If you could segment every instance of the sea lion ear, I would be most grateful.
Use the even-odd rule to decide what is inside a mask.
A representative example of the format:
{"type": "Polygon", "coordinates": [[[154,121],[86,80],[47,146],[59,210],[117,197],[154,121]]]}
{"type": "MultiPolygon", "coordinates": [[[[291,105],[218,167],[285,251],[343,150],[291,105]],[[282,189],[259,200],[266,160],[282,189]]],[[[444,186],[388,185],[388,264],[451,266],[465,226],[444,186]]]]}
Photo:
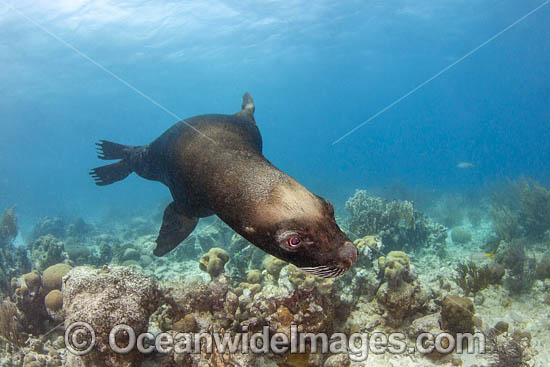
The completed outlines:
{"type": "Polygon", "coordinates": [[[247,91],[243,96],[242,107],[241,105],[242,109],[236,114],[255,123],[254,117],[255,107],[254,102],[251,96],[247,91]]]}

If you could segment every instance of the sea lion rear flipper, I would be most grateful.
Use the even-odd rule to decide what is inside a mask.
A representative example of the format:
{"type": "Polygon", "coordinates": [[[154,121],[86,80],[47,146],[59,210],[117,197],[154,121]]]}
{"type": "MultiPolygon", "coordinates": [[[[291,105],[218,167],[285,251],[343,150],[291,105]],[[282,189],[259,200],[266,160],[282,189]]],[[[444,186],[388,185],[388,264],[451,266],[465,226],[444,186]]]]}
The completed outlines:
{"type": "Polygon", "coordinates": [[[95,181],[96,185],[101,186],[105,186],[124,179],[132,173],[132,170],[126,160],[122,160],[116,163],[104,166],[93,168],[89,173],[95,181]]]}
{"type": "Polygon", "coordinates": [[[254,102],[251,96],[247,91],[243,96],[242,107],[241,111],[240,111],[236,114],[244,118],[249,120],[254,123],[255,123],[254,116],[255,107],[254,102]]]}
{"type": "Polygon", "coordinates": [[[157,256],[163,256],[178,246],[195,228],[198,222],[198,218],[185,215],[185,214],[178,210],[176,203],[174,202],[167,206],[164,212],[162,227],[161,227],[159,235],[156,241],[157,245],[153,253],[157,256]]]}

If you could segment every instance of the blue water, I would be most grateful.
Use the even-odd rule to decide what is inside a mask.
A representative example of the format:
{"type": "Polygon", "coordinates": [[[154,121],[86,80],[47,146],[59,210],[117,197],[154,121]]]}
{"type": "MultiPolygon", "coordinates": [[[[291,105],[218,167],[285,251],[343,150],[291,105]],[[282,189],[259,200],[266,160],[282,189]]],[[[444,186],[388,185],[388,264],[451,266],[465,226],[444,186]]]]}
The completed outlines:
{"type": "Polygon", "coordinates": [[[463,192],[524,175],[548,183],[550,179],[549,127],[550,117],[550,5],[545,6],[336,145],[334,141],[543,3],[539,0],[354,1],[178,1],[116,3],[111,1],[13,1],[16,11],[0,0],[0,209],[16,204],[22,223],[46,214],[83,215],[86,219],[113,210],[147,215],[147,210],[170,195],[164,186],[134,177],[106,188],[96,187],[86,171],[103,163],[95,157],[94,142],[101,138],[134,145],[147,144],[178,120],[73,50],[72,46],[182,118],[204,113],[233,113],[239,110],[243,92],[250,91],[256,102],[256,119],[263,135],[266,157],[315,192],[341,204],[357,188],[381,188],[399,182],[407,187],[463,192]],[[458,162],[473,162],[473,169],[457,169],[458,162]]]}

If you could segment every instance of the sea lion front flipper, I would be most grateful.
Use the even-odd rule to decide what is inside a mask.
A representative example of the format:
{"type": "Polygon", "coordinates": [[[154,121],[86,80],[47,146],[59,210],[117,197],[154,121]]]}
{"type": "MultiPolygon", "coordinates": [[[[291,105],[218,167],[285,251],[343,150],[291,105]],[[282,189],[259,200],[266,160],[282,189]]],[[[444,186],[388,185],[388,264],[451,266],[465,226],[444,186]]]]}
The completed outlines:
{"type": "Polygon", "coordinates": [[[162,227],[161,227],[159,235],[156,241],[157,245],[153,253],[155,256],[163,256],[178,246],[195,228],[198,222],[198,218],[185,215],[185,214],[178,210],[177,203],[173,202],[167,206],[164,212],[162,227]]]}
{"type": "Polygon", "coordinates": [[[254,115],[255,107],[254,102],[251,96],[247,91],[243,96],[242,107],[241,111],[237,112],[237,115],[248,120],[249,120],[255,124],[254,115]]]}

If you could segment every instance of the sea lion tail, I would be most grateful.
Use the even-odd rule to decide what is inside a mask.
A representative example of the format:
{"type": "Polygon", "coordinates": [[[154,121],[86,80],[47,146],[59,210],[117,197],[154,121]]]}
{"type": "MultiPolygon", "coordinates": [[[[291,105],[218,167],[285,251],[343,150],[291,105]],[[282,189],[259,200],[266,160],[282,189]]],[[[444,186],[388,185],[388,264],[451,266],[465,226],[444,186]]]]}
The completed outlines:
{"type": "Polygon", "coordinates": [[[95,168],[90,171],[90,174],[98,186],[105,186],[124,179],[133,172],[130,166],[126,160],[122,160],[118,162],[113,164],[112,164],[95,168]]]}
{"type": "Polygon", "coordinates": [[[104,166],[95,168],[90,171],[90,174],[98,186],[108,185],[124,179],[133,172],[132,166],[130,162],[132,154],[135,152],[137,147],[124,145],[108,141],[102,140],[96,143],[97,148],[98,158],[106,160],[122,159],[119,162],[104,166]]]}
{"type": "Polygon", "coordinates": [[[98,156],[98,158],[105,160],[123,159],[128,157],[132,151],[134,147],[120,144],[104,140],[100,140],[96,145],[98,156]]]}

